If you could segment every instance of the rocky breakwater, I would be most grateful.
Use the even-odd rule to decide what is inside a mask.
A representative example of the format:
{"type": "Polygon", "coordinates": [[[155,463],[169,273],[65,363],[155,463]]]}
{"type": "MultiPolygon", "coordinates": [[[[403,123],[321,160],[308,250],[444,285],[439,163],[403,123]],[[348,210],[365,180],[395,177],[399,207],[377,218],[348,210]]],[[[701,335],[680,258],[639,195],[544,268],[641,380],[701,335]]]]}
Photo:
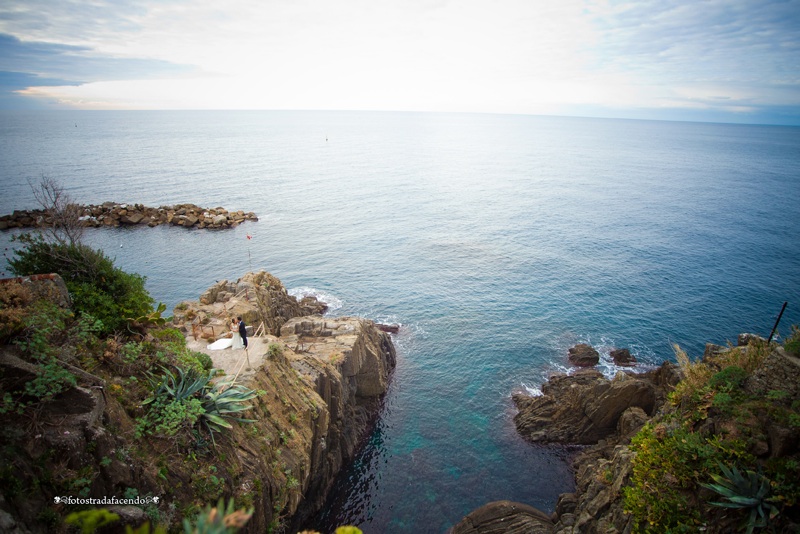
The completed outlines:
{"type": "MultiPolygon", "coordinates": [[[[193,204],[183,204],[168,206],[150,207],[139,204],[126,204],[107,202],[102,204],[77,206],[76,210],[82,224],[88,227],[155,226],[163,225],[180,226],[186,228],[222,229],[235,227],[246,221],[257,221],[258,217],[253,212],[231,211],[221,207],[211,208],[203,208],[193,204]]],[[[0,216],[0,230],[15,228],[44,227],[52,226],[52,217],[44,210],[16,210],[12,214],[0,216]]]]}

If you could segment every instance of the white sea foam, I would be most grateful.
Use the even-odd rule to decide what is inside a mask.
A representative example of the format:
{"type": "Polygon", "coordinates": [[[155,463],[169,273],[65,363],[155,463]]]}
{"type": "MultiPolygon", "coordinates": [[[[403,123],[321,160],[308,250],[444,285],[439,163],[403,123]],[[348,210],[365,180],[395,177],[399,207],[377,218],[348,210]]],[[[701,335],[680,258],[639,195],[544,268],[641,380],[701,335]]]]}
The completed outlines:
{"type": "Polygon", "coordinates": [[[318,301],[323,302],[328,305],[328,311],[334,311],[341,308],[343,304],[341,300],[329,293],[307,286],[302,286],[300,287],[292,288],[287,291],[289,295],[296,297],[299,300],[307,296],[311,296],[317,298],[318,301]]]}
{"type": "Polygon", "coordinates": [[[523,382],[522,387],[526,390],[528,394],[535,397],[538,396],[542,396],[543,394],[542,390],[537,386],[529,385],[523,382]]]}

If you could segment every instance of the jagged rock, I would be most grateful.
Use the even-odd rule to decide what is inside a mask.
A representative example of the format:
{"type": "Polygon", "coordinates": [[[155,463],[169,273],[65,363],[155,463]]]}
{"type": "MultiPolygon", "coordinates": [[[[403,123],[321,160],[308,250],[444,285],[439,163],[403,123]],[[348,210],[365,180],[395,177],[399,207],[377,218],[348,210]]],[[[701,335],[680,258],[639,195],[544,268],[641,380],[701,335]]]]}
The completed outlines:
{"type": "Polygon", "coordinates": [[[648,415],[641,407],[634,406],[625,410],[619,418],[617,426],[617,431],[621,436],[629,438],[636,434],[644,425],[649,419],[648,415]]]}
{"type": "Polygon", "coordinates": [[[578,344],[568,350],[569,356],[569,361],[574,365],[581,367],[589,367],[597,365],[599,361],[599,353],[594,348],[587,344],[578,344]]]}
{"type": "Polygon", "coordinates": [[[388,333],[399,333],[400,325],[394,324],[389,325],[385,324],[377,324],[377,327],[381,330],[388,333]]]}
{"type": "Polygon", "coordinates": [[[737,342],[737,346],[744,347],[748,345],[753,342],[760,342],[765,343],[766,339],[756,334],[750,333],[742,333],[738,335],[737,342]]]}
{"type": "Polygon", "coordinates": [[[266,333],[277,335],[285,322],[294,317],[308,316],[309,311],[303,309],[294,297],[288,294],[281,281],[265,271],[255,273],[247,273],[235,282],[224,280],[218,282],[204,292],[198,302],[185,301],[176,307],[173,314],[173,324],[198,338],[204,334],[214,339],[228,333],[230,318],[242,317],[245,323],[257,329],[263,324],[266,333]]]}
{"type": "Polygon", "coordinates": [[[788,428],[774,424],[768,428],[769,448],[771,458],[780,458],[788,455],[797,450],[798,444],[800,441],[800,431],[796,428],[788,428]]]}
{"type": "Polygon", "coordinates": [[[304,311],[306,315],[321,315],[325,313],[328,309],[328,305],[326,303],[319,301],[316,297],[312,296],[305,296],[300,300],[299,305],[304,311]]]}
{"type": "Polygon", "coordinates": [[[137,224],[143,220],[144,216],[140,213],[136,212],[124,214],[122,213],[123,209],[120,213],[121,213],[121,217],[119,219],[119,223],[127,225],[133,225],[137,224]]]}
{"type": "Polygon", "coordinates": [[[610,355],[615,364],[619,366],[631,366],[636,364],[636,358],[631,355],[630,351],[626,348],[623,348],[610,351],[610,355]]]}
{"type": "Polygon", "coordinates": [[[705,360],[712,357],[717,355],[729,349],[728,348],[717,344],[707,343],[705,347],[704,352],[703,359],[705,360]]]}
{"type": "Polygon", "coordinates": [[[525,504],[504,500],[487,504],[473,511],[451,529],[451,534],[487,534],[492,533],[515,534],[552,534],[554,526],[549,515],[531,506],[525,504]]]}
{"type": "Polygon", "coordinates": [[[534,442],[555,442],[569,444],[592,444],[614,433],[621,415],[630,407],[638,407],[648,414],[652,414],[658,404],[662,403],[666,393],[657,391],[657,382],[671,381],[670,366],[643,374],[618,373],[612,381],[607,380],[600,372],[592,370],[582,370],[572,375],[555,375],[542,388],[543,395],[535,397],[519,394],[512,396],[520,412],[514,418],[518,430],[523,437],[534,442]]]}

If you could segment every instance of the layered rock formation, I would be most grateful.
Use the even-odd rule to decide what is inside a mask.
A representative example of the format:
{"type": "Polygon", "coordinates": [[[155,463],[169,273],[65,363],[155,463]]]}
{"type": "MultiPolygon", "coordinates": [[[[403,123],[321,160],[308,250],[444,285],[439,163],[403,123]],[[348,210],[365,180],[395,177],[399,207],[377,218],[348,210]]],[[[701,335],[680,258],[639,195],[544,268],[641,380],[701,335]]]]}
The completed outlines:
{"type": "Polygon", "coordinates": [[[306,297],[299,303],[273,275],[263,272],[247,274],[235,282],[221,281],[204,292],[198,301],[180,303],[175,310],[174,323],[190,336],[216,332],[214,338],[226,332],[229,317],[240,316],[263,333],[270,350],[261,354],[252,355],[255,372],[242,375],[244,386],[268,392],[256,407],[258,433],[268,436],[287,436],[290,430],[295,436],[287,442],[279,461],[286,466],[278,476],[271,475],[274,456],[260,454],[241,443],[237,454],[247,467],[244,487],[252,487],[256,478],[270,481],[273,486],[247,528],[253,532],[263,532],[275,519],[274,507],[286,497],[285,505],[279,511],[295,528],[306,521],[323,505],[336,476],[344,465],[351,460],[374,420],[396,361],[396,354],[390,336],[378,329],[372,321],[354,317],[326,318],[310,314],[325,307],[312,297],[306,297]],[[295,491],[285,492],[288,477],[298,481],[295,491]]]}
{"type": "Polygon", "coordinates": [[[615,432],[620,418],[625,411],[634,407],[639,408],[649,416],[662,404],[666,395],[665,387],[677,382],[677,370],[673,364],[665,364],[657,370],[641,374],[620,372],[611,381],[595,370],[582,370],[570,375],[555,375],[542,388],[543,395],[534,397],[515,393],[513,399],[519,411],[515,418],[517,430],[525,438],[536,443],[562,443],[586,445],[596,443],[615,432]]]}
{"type": "MultiPolygon", "coordinates": [[[[231,212],[221,207],[213,208],[204,208],[191,204],[182,204],[170,206],[150,207],[139,204],[124,204],[107,202],[100,205],[86,205],[79,208],[81,220],[86,227],[111,227],[145,225],[151,227],[162,225],[180,226],[186,228],[197,228],[220,229],[235,227],[246,221],[258,221],[254,212],[235,211],[231,212]]],[[[0,216],[0,231],[11,228],[44,227],[52,226],[52,220],[45,210],[16,210],[12,214],[0,216]]]]}

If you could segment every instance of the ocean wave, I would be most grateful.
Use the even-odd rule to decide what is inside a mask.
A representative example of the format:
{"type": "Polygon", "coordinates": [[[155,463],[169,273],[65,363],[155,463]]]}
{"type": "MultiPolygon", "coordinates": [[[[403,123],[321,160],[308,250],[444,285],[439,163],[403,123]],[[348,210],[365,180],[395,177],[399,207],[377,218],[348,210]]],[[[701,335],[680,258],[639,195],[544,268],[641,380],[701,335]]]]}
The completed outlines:
{"type": "Polygon", "coordinates": [[[522,386],[527,393],[531,396],[535,397],[540,396],[544,395],[543,394],[542,390],[537,386],[529,385],[523,382],[522,386]]]}
{"type": "Polygon", "coordinates": [[[317,298],[318,301],[323,302],[328,305],[328,312],[334,311],[342,308],[343,304],[340,299],[329,293],[307,286],[302,286],[300,287],[292,288],[287,291],[289,295],[296,297],[299,300],[304,297],[311,296],[317,298]]]}

